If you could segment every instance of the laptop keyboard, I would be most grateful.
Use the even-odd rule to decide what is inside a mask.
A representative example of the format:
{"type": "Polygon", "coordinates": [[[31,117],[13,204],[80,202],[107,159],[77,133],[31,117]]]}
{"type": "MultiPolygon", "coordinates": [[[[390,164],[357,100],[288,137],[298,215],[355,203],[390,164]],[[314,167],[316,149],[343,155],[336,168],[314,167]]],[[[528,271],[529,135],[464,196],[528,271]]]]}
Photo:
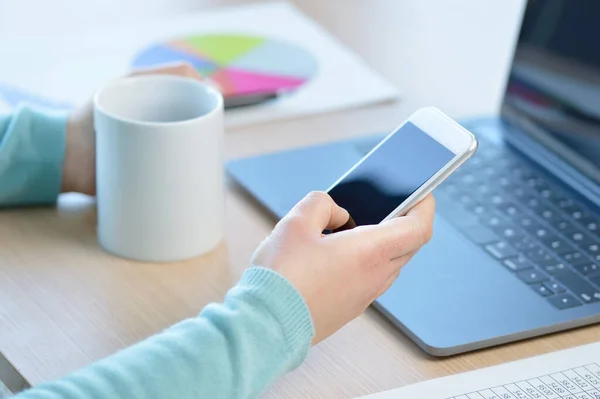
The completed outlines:
{"type": "Polygon", "coordinates": [[[566,309],[600,301],[600,218],[564,191],[513,154],[485,141],[480,140],[480,147],[475,155],[436,190],[438,213],[454,225],[470,240],[484,250],[503,267],[558,309],[566,309]]]}

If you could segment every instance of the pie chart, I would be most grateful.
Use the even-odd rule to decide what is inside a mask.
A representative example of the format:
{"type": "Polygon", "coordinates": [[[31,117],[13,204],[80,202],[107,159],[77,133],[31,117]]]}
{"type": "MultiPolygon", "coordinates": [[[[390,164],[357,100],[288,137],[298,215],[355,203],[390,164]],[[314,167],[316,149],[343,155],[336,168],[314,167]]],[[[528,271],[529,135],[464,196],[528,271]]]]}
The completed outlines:
{"type": "Polygon", "coordinates": [[[261,37],[236,34],[211,34],[186,37],[152,45],[139,52],[134,58],[132,66],[136,68],[156,66],[163,63],[184,61],[192,65],[202,74],[218,84],[224,97],[230,97],[294,92],[310,81],[317,71],[317,63],[314,57],[303,48],[287,42],[261,37]]]}

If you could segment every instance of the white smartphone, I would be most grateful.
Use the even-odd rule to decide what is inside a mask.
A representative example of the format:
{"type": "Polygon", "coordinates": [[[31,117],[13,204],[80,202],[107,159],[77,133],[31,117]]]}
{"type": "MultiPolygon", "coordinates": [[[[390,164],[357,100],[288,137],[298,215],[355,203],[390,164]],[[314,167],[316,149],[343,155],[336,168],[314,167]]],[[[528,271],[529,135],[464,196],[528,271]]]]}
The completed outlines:
{"type": "Polygon", "coordinates": [[[327,191],[336,203],[347,210],[351,217],[348,223],[338,230],[343,230],[357,226],[377,224],[406,213],[429,194],[476,151],[478,144],[474,135],[440,111],[430,106],[419,110],[384,139],[364,157],[333,184],[327,191]]]}

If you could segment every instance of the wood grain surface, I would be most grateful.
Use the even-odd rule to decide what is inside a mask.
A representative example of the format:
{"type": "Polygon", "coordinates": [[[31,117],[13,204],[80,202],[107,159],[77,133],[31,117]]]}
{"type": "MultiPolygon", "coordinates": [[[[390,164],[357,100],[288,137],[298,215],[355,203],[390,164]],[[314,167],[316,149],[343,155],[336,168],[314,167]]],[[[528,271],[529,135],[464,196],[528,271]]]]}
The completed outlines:
{"type": "MultiPolygon", "coordinates": [[[[9,210],[0,211],[0,351],[32,385],[52,379],[110,354],[159,331],[184,318],[197,314],[208,302],[220,300],[244,270],[253,251],[275,224],[268,214],[230,181],[227,190],[227,239],[211,254],[185,262],[161,265],[134,262],[112,257],[97,247],[95,204],[94,199],[72,194],[62,196],[56,208],[9,210]]],[[[498,108],[522,5],[520,0],[487,1],[469,0],[299,0],[294,3],[362,57],[381,74],[400,89],[401,99],[396,103],[227,131],[225,141],[227,159],[377,132],[388,131],[419,106],[435,105],[456,118],[494,113],[498,108]]],[[[600,327],[595,326],[444,359],[430,358],[374,310],[370,310],[314,349],[305,364],[279,381],[265,396],[269,398],[349,398],[433,378],[591,342],[600,338],[600,327]]],[[[0,39],[39,32],[92,29],[127,23],[136,19],[183,14],[218,5],[247,3],[243,1],[144,0],[80,2],[76,0],[49,2],[25,0],[0,3],[0,39]]]]}

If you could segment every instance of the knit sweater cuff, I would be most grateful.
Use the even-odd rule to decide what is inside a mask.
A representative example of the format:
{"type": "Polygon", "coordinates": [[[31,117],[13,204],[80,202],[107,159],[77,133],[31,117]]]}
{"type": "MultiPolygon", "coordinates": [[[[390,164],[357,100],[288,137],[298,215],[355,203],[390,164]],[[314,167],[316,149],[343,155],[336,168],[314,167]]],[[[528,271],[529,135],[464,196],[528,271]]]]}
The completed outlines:
{"type": "Polygon", "coordinates": [[[8,131],[3,143],[3,147],[11,157],[10,163],[13,167],[4,171],[6,176],[13,181],[6,198],[2,202],[6,205],[32,205],[52,203],[56,200],[61,188],[63,159],[65,151],[65,136],[68,116],[67,112],[53,113],[38,110],[32,107],[20,106],[14,112],[12,122],[8,127],[8,131]]]}
{"type": "Polygon", "coordinates": [[[299,366],[305,360],[311,345],[315,332],[309,309],[303,298],[288,280],[281,275],[269,269],[262,267],[252,267],[245,272],[238,286],[251,292],[254,297],[261,301],[274,317],[279,321],[288,344],[288,348],[294,368],[299,366]]]}

